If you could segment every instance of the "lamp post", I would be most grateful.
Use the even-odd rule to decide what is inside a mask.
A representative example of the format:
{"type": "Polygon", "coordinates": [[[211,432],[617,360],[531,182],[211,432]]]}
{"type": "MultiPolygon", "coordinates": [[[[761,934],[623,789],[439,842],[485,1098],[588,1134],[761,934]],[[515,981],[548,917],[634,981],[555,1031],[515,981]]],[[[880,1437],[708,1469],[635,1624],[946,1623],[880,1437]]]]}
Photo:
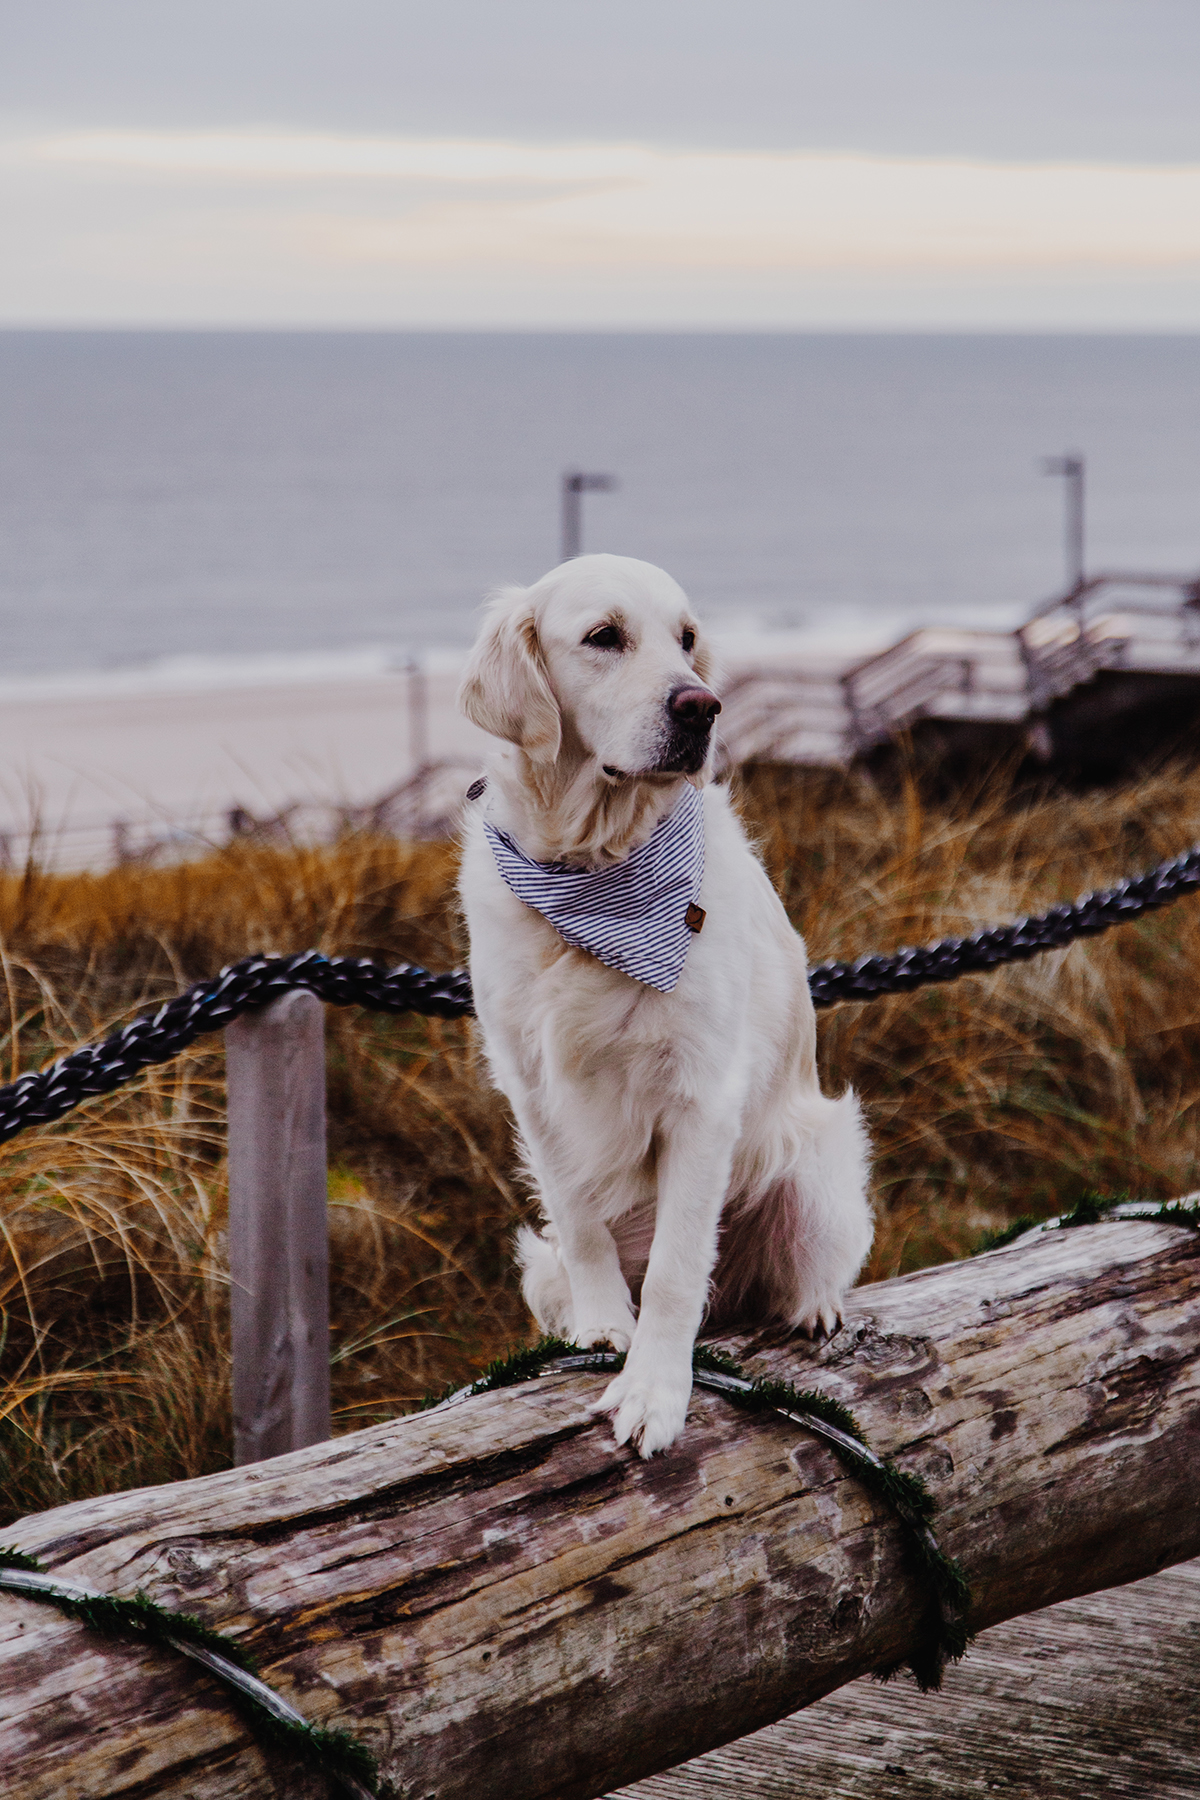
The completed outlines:
{"type": "Polygon", "coordinates": [[[572,560],[580,554],[582,549],[582,495],[586,492],[611,492],[618,486],[616,477],[609,474],[568,470],[562,476],[562,561],[572,560]]]}
{"type": "Polygon", "coordinates": [[[425,667],[416,656],[408,656],[404,665],[408,681],[409,747],[414,777],[422,775],[430,763],[428,716],[428,694],[425,667]]]}
{"type": "Polygon", "coordinates": [[[1065,542],[1069,592],[1075,594],[1082,588],[1085,577],[1084,536],[1084,505],[1085,459],[1081,452],[1068,452],[1062,456],[1043,458],[1042,470],[1045,474],[1063,476],[1066,482],[1065,542]]]}

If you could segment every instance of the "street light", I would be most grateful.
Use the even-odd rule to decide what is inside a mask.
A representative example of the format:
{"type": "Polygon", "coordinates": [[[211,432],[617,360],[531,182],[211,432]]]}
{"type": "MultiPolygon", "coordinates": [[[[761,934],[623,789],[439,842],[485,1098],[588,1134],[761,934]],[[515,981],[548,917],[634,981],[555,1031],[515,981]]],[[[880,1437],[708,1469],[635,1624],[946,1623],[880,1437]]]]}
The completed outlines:
{"type": "Polygon", "coordinates": [[[1069,452],[1063,456],[1043,458],[1042,473],[1064,477],[1066,481],[1065,549],[1070,593],[1078,593],[1085,581],[1084,536],[1084,505],[1085,459],[1081,452],[1069,452]]]}
{"type": "Polygon", "coordinates": [[[572,560],[580,554],[582,549],[582,495],[586,492],[609,492],[615,490],[618,484],[615,476],[602,473],[589,473],[569,470],[562,475],[562,561],[572,560]]]}
{"type": "Polygon", "coordinates": [[[428,688],[424,663],[412,655],[405,659],[403,667],[408,679],[408,714],[410,759],[414,778],[423,775],[430,764],[428,688]]]}

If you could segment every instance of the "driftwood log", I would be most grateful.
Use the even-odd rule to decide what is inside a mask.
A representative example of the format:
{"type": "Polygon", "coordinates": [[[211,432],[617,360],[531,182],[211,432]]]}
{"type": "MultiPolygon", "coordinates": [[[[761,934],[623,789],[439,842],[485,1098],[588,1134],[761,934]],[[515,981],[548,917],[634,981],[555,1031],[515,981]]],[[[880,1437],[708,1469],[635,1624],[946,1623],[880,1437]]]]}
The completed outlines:
{"type": "MultiPolygon", "coordinates": [[[[398,1793],[441,1800],[582,1800],[678,1763],[800,1708],[868,1671],[903,1660],[926,1625],[928,1598],[895,1518],[838,1465],[827,1446],[775,1417],[740,1414],[719,1397],[697,1393],[681,1443],[644,1465],[587,1411],[602,1377],[551,1376],[216,1476],[67,1506],[23,1521],[2,1536],[64,1576],[127,1596],[140,1588],[249,1642],[269,1680],[314,1722],[347,1725],[371,1744],[398,1793]]],[[[1200,1553],[1200,1237],[1181,1226],[1118,1222],[1045,1234],[1019,1246],[855,1292],[844,1330],[821,1348],[741,1340],[728,1346],[752,1368],[820,1388],[853,1407],[873,1446],[926,1478],[940,1503],[938,1534],[972,1580],[976,1628],[1148,1574],[1200,1553]]],[[[327,1793],[324,1783],[260,1747],[216,1683],[172,1652],[101,1639],[42,1603],[0,1594],[0,1770],[14,1800],[174,1795],[192,1800],[327,1793]]]]}

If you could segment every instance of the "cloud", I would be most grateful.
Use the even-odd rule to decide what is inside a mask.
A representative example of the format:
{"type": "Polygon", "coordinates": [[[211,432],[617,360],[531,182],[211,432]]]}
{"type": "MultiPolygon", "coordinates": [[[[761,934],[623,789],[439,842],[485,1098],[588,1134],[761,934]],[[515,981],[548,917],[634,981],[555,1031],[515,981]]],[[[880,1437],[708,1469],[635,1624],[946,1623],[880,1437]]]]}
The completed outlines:
{"type": "Polygon", "coordinates": [[[498,183],[528,181],[554,186],[572,182],[643,177],[655,153],[630,146],[599,144],[545,146],[486,141],[336,135],[331,133],[95,131],[69,133],[14,144],[12,153],[20,160],[78,167],[261,180],[436,181],[451,183],[498,183]]]}
{"type": "Polygon", "coordinates": [[[492,276],[506,285],[496,322],[514,323],[524,282],[529,323],[578,322],[589,279],[597,277],[628,323],[638,321],[638,293],[660,295],[644,311],[660,322],[663,285],[676,293],[681,322],[706,315],[704,293],[719,291],[730,322],[757,318],[765,284],[787,311],[779,281],[874,283],[882,296],[889,280],[943,284],[951,312],[956,283],[1042,281],[1185,280],[1191,297],[1200,268],[1200,166],[1029,164],[815,152],[677,150],[630,143],[542,143],[265,131],[90,131],[16,140],[0,145],[0,195],[23,242],[22,269],[4,314],[57,316],[91,286],[102,316],[116,293],[177,318],[190,290],[199,317],[261,318],[267,298],[288,287],[309,291],[297,315],[351,320],[373,310],[387,323],[389,276],[394,322],[416,322],[422,279],[446,298],[460,278],[472,323],[490,322],[480,284],[492,276]]]}

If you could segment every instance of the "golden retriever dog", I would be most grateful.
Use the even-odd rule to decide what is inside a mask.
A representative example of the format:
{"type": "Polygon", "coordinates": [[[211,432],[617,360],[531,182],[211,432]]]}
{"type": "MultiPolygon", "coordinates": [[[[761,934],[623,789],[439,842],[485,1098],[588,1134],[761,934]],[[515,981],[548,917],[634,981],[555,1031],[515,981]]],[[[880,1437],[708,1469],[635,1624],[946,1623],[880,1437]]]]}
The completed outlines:
{"type": "Polygon", "coordinates": [[[670,1445],[683,1428],[692,1385],[692,1351],[699,1328],[773,1322],[810,1334],[832,1331],[872,1239],[866,1134],[853,1092],[831,1100],[820,1092],[805,951],[731,807],[727,790],[710,782],[716,698],[703,632],[681,587],[661,569],[629,557],[587,554],[491,601],[459,693],[465,715],[499,741],[468,807],[461,878],[475,1004],[491,1072],[511,1104],[546,1223],[519,1236],[524,1295],[541,1328],[586,1346],[608,1343],[629,1355],[597,1404],[645,1458],[670,1445]]]}

